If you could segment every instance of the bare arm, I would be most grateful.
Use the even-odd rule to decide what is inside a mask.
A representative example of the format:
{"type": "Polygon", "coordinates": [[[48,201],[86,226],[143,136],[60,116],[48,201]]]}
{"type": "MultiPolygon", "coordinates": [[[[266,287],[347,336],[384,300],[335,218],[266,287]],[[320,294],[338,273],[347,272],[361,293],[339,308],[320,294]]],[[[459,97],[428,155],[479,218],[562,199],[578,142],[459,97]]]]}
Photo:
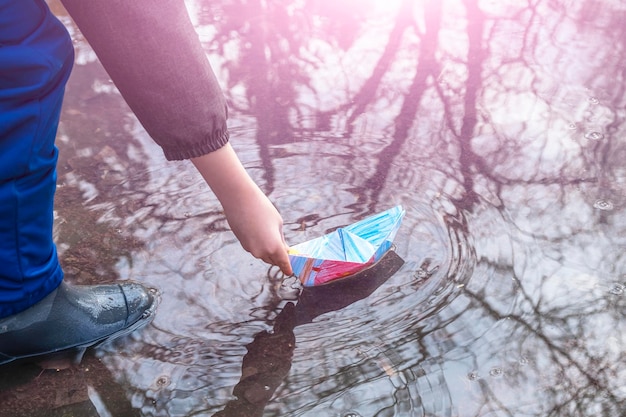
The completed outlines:
{"type": "Polygon", "coordinates": [[[243,167],[229,143],[213,152],[191,160],[221,202],[230,226],[245,250],[249,251],[252,255],[270,264],[277,265],[286,275],[292,275],[292,270],[288,256],[288,247],[284,240],[282,229],[283,222],[281,216],[269,200],[253,181],[243,167]]]}

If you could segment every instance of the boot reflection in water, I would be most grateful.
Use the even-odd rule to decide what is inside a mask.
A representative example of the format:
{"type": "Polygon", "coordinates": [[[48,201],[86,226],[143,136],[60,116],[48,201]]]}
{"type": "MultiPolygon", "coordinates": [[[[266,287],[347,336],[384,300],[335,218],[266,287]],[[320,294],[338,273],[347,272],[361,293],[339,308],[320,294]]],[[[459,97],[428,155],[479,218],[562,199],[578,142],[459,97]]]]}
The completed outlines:
{"type": "Polygon", "coordinates": [[[0,0],[0,266],[0,365],[20,359],[43,360],[42,356],[75,351],[81,355],[85,348],[133,331],[150,321],[156,306],[156,294],[139,284],[133,283],[87,286],[73,286],[63,283],[63,276],[52,237],[53,217],[53,202],[56,184],[57,149],[54,145],[65,84],[69,76],[74,57],[71,40],[62,24],[51,14],[43,0],[0,0]]]}

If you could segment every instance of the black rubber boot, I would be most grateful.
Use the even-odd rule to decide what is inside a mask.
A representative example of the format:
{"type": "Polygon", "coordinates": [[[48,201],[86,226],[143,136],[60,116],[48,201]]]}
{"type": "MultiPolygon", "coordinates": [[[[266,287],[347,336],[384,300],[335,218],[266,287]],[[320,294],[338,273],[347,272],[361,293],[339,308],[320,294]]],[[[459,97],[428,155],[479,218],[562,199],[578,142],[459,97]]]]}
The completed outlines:
{"type": "Polygon", "coordinates": [[[157,305],[156,291],[147,289],[140,284],[127,282],[119,284],[84,286],[74,286],[63,283],[54,291],[41,301],[23,312],[0,319],[0,365],[19,359],[39,357],[73,349],[80,350],[127,334],[150,322],[157,305]]]}

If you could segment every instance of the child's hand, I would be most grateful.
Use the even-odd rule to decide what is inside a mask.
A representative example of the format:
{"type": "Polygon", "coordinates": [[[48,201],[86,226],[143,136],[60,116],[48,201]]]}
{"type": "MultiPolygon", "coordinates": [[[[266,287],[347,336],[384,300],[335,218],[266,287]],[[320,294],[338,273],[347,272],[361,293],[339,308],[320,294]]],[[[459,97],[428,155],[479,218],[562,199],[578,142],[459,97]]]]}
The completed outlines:
{"type": "Polygon", "coordinates": [[[231,228],[245,250],[249,252],[254,256],[269,264],[278,266],[284,274],[289,275],[293,274],[288,255],[288,247],[285,242],[282,230],[283,222],[282,218],[270,201],[255,184],[253,190],[239,197],[236,205],[225,208],[226,217],[231,228]]]}
{"type": "Polygon", "coordinates": [[[288,255],[288,247],[284,240],[282,229],[283,220],[277,210],[249,176],[241,164],[229,143],[222,148],[201,157],[192,159],[193,163],[221,202],[229,224],[234,233],[244,248],[254,256],[269,264],[278,266],[284,274],[289,275],[293,274],[288,255]]]}

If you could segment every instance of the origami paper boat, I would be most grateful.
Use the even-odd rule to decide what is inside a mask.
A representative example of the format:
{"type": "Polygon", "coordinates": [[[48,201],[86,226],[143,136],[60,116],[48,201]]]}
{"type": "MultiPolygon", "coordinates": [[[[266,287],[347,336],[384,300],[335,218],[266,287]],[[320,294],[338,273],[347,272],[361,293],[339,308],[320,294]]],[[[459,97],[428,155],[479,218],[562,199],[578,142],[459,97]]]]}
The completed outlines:
{"type": "Polygon", "coordinates": [[[304,286],[318,286],[353,274],[376,263],[392,246],[392,242],[400,226],[405,211],[400,205],[372,216],[323,236],[291,247],[289,253],[290,260],[294,273],[300,280],[304,286]]]}

